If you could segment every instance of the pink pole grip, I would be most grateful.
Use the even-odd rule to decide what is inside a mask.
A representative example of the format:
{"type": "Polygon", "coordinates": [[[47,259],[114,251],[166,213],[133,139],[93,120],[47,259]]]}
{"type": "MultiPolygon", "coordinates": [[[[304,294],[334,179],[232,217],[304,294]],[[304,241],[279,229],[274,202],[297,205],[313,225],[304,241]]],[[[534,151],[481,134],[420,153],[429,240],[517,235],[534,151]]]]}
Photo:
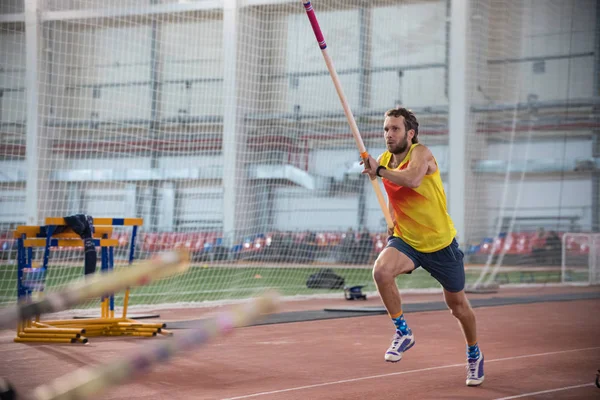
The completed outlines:
{"type": "Polygon", "coordinates": [[[313,8],[310,2],[303,3],[309,20],[319,45],[322,50],[326,49],[327,46],[323,35],[321,30],[313,8]]]}

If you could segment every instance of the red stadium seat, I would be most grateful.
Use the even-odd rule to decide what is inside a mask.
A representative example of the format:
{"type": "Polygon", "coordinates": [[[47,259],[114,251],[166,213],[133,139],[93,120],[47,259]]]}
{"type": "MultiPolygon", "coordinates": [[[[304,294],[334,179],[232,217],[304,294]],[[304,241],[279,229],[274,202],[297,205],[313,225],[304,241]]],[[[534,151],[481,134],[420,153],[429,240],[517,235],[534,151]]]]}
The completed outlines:
{"type": "Polygon", "coordinates": [[[507,235],[504,240],[503,247],[499,249],[499,252],[505,252],[505,254],[518,254],[518,250],[517,247],[518,243],[517,234],[513,233],[507,235]]]}
{"type": "Polygon", "coordinates": [[[521,255],[530,254],[531,252],[530,236],[526,233],[519,233],[517,236],[516,240],[515,249],[515,253],[513,254],[519,254],[521,255]]]}
{"type": "Polygon", "coordinates": [[[492,243],[486,242],[480,245],[479,253],[484,254],[490,254],[491,252],[492,247],[492,243]]]}
{"type": "Polygon", "coordinates": [[[170,232],[161,232],[163,233],[159,233],[156,241],[154,247],[156,251],[162,251],[168,248],[168,247],[170,240],[169,235],[170,237],[170,232]]]}
{"type": "Polygon", "coordinates": [[[266,240],[265,238],[261,237],[257,238],[256,238],[254,242],[254,250],[257,251],[263,250],[265,248],[266,240]]]}
{"type": "Polygon", "coordinates": [[[573,252],[578,251],[579,246],[576,240],[573,236],[568,236],[565,243],[565,248],[567,252],[573,252]]]}
{"type": "Polygon", "coordinates": [[[129,235],[128,233],[124,232],[120,234],[118,238],[118,246],[120,247],[124,247],[128,246],[130,240],[129,235]]]}
{"type": "Polygon", "coordinates": [[[204,251],[204,247],[206,239],[206,235],[201,233],[197,235],[193,243],[191,249],[195,252],[200,252],[204,251]]]}
{"type": "Polygon", "coordinates": [[[215,232],[207,232],[205,236],[205,242],[213,245],[215,244],[218,237],[219,237],[219,233],[215,232]]]}
{"type": "Polygon", "coordinates": [[[156,244],[158,240],[158,234],[156,233],[145,233],[143,236],[142,243],[142,247],[141,245],[142,250],[152,252],[156,250],[156,244]]]}
{"type": "Polygon", "coordinates": [[[490,243],[491,242],[486,242],[481,245],[479,253],[483,254],[499,254],[500,250],[504,244],[504,242],[503,238],[496,238],[490,243]]]}
{"type": "Polygon", "coordinates": [[[329,246],[336,246],[340,244],[342,240],[342,236],[340,232],[330,232],[326,234],[327,242],[329,246]]]}
{"type": "Polygon", "coordinates": [[[183,243],[183,247],[189,251],[191,251],[195,242],[197,241],[199,235],[196,231],[192,233],[187,233],[184,238],[183,243]]]}
{"type": "Polygon", "coordinates": [[[492,253],[495,254],[499,254],[504,246],[505,244],[505,239],[503,238],[497,237],[499,238],[495,238],[492,248],[492,253]]]}
{"type": "Polygon", "coordinates": [[[186,237],[187,233],[183,233],[179,232],[173,234],[173,241],[172,248],[176,249],[180,249],[184,247],[185,245],[186,237]]]}
{"type": "Polygon", "coordinates": [[[590,251],[589,243],[587,242],[583,242],[585,243],[580,243],[579,250],[579,254],[584,255],[588,255],[590,251]]]}
{"type": "Polygon", "coordinates": [[[273,237],[273,233],[271,232],[269,233],[267,233],[265,239],[265,246],[267,247],[271,245],[273,237]]]}
{"type": "Polygon", "coordinates": [[[374,252],[378,254],[379,253],[385,248],[386,242],[385,238],[383,234],[378,233],[372,235],[373,249],[374,252]]]}
{"type": "Polygon", "coordinates": [[[316,236],[316,241],[318,246],[326,246],[327,244],[327,238],[325,233],[318,233],[316,236]]]}
{"type": "Polygon", "coordinates": [[[304,232],[297,232],[293,234],[294,239],[294,243],[302,243],[305,237],[306,237],[306,233],[304,232]]]}

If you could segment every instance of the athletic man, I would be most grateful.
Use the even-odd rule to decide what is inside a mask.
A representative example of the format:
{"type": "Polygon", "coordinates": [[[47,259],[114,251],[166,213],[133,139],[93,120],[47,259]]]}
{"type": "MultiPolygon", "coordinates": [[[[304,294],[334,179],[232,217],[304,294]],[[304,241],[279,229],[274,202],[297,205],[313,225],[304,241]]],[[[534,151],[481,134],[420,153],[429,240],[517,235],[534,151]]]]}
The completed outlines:
{"type": "Polygon", "coordinates": [[[376,161],[372,156],[363,172],[369,174],[371,178],[378,176],[382,178],[389,200],[388,204],[394,223],[387,245],[374,263],[373,276],[383,302],[396,328],[393,340],[385,355],[385,361],[396,362],[401,360],[404,352],[411,348],[415,342],[414,336],[403,315],[400,295],[394,279],[399,275],[409,273],[420,266],[426,270],[442,285],[445,300],[447,305],[460,324],[467,343],[467,386],[479,386],[484,380],[484,359],[477,343],[475,315],[464,293],[465,276],[462,252],[455,239],[456,231],[446,208],[446,199],[437,162],[428,148],[418,143],[418,121],[412,112],[404,108],[396,108],[385,112],[384,133],[387,150],[376,161]]]}

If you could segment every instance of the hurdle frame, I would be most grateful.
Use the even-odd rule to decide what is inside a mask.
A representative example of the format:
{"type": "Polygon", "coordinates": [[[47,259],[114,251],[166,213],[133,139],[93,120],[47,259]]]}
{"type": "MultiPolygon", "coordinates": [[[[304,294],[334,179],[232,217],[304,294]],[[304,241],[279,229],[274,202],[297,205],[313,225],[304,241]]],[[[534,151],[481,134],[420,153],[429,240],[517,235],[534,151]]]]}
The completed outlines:
{"type": "MultiPolygon", "coordinates": [[[[114,293],[101,298],[101,309],[99,318],[40,321],[39,315],[32,319],[18,321],[15,342],[80,343],[87,343],[90,336],[131,336],[152,337],[158,334],[171,335],[171,332],[164,330],[165,323],[142,323],[127,317],[130,289],[126,288],[124,297],[122,315],[115,318],[114,293]]],[[[43,226],[18,226],[13,234],[17,240],[17,253],[18,267],[17,280],[18,302],[26,302],[32,297],[33,289],[23,284],[24,272],[32,273],[39,268],[39,274],[44,281],[49,261],[50,249],[64,247],[83,247],[83,240],[71,230],[55,234],[57,227],[67,225],[63,217],[48,217],[43,226]],[[39,267],[33,267],[33,247],[44,247],[42,263],[39,267]]],[[[135,253],[135,243],[139,227],[143,225],[143,218],[93,218],[94,229],[92,237],[95,247],[100,247],[101,261],[100,273],[111,272],[114,268],[114,246],[118,246],[118,240],[109,238],[113,231],[114,226],[132,226],[127,260],[129,265],[133,264],[135,253]]]]}

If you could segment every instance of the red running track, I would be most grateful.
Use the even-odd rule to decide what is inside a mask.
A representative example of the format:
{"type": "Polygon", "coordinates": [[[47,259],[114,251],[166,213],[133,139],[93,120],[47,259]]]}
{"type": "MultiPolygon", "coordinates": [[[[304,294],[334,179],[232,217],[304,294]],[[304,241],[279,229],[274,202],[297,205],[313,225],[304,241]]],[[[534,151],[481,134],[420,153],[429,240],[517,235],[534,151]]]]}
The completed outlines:
{"type": "MultiPolygon", "coordinates": [[[[600,398],[600,390],[593,385],[596,372],[600,367],[600,299],[481,308],[475,309],[479,326],[479,340],[486,359],[486,380],[480,388],[465,387],[465,347],[458,324],[448,311],[407,314],[407,321],[416,336],[416,344],[398,364],[384,363],[383,356],[393,333],[393,326],[386,315],[258,326],[239,329],[232,335],[210,343],[165,365],[159,365],[150,373],[127,384],[108,390],[98,399],[345,399],[581,399],[600,398]]],[[[5,330],[0,338],[0,375],[6,377],[23,393],[41,384],[82,366],[107,362],[127,351],[133,351],[148,340],[165,340],[160,338],[96,338],[87,346],[35,344],[29,345],[12,343],[12,333],[5,330]]]]}

